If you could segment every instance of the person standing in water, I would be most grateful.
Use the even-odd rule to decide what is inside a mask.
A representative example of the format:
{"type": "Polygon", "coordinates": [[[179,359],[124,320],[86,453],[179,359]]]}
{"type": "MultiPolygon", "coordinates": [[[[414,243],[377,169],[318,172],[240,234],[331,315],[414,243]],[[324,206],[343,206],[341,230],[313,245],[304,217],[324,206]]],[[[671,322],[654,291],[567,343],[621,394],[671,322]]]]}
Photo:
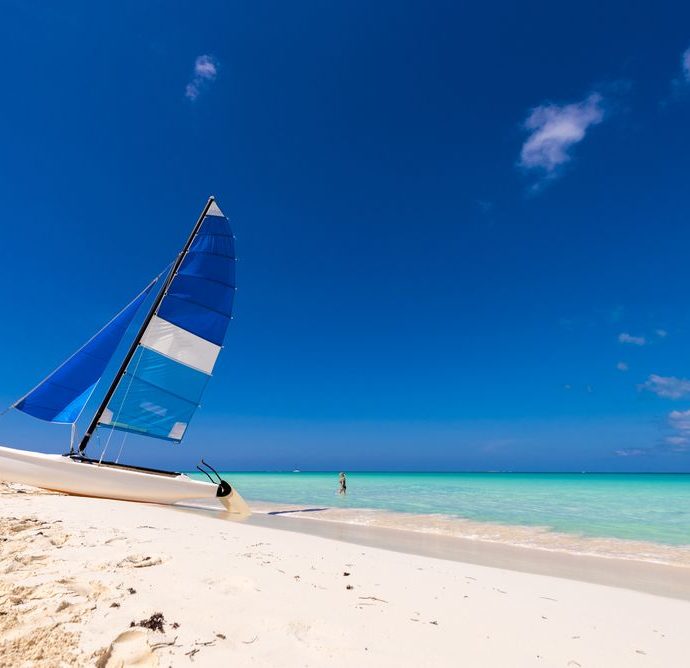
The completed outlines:
{"type": "Polygon", "coordinates": [[[347,487],[346,476],[344,472],[340,472],[339,477],[339,488],[338,493],[341,494],[346,494],[347,492],[347,487]]]}

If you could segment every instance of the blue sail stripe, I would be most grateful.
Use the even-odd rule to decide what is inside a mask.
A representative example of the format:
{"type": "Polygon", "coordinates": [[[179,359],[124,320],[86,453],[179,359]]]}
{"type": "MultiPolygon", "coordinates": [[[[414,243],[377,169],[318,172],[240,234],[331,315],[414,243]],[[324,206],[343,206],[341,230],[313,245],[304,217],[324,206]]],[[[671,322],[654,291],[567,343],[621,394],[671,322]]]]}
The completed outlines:
{"type": "Polygon", "coordinates": [[[155,387],[166,390],[179,397],[198,404],[209,379],[210,375],[174,360],[156,351],[140,346],[133,358],[132,370],[135,377],[155,387]]]}
{"type": "Polygon", "coordinates": [[[222,345],[230,319],[229,317],[189,301],[168,296],[159,309],[160,317],[192,333],[218,345],[222,345]]]}
{"type": "Polygon", "coordinates": [[[235,281],[235,262],[229,262],[226,256],[208,253],[202,253],[194,252],[189,254],[185,257],[178,274],[211,280],[230,286],[234,287],[235,281]]]}
{"type": "Polygon", "coordinates": [[[210,281],[202,277],[178,274],[173,281],[167,296],[192,302],[227,316],[231,316],[234,291],[234,287],[214,281],[210,281]]]}
{"type": "Polygon", "coordinates": [[[126,374],[123,380],[123,385],[127,385],[128,383],[127,377],[131,378],[139,384],[143,384],[155,390],[160,391],[176,400],[180,400],[186,403],[193,404],[196,408],[200,405],[199,400],[201,395],[200,394],[196,400],[192,398],[183,396],[179,391],[174,391],[169,388],[152,383],[144,379],[137,375],[126,374]]]}
{"type": "Polygon", "coordinates": [[[223,235],[198,235],[190,248],[190,252],[210,252],[217,255],[234,258],[235,254],[234,241],[234,237],[223,235]]]}

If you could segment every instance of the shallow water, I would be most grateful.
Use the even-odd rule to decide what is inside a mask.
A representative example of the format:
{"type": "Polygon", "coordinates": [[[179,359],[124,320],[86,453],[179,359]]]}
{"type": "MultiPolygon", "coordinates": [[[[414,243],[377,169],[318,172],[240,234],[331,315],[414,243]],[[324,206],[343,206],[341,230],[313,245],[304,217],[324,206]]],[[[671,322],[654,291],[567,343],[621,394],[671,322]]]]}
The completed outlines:
{"type": "Polygon", "coordinates": [[[646,541],[679,546],[690,545],[690,474],[523,474],[499,473],[348,473],[348,495],[337,495],[337,473],[240,473],[226,472],[225,476],[234,484],[246,499],[298,505],[347,509],[375,509],[423,515],[439,515],[481,522],[544,528],[555,532],[593,537],[646,541]]]}

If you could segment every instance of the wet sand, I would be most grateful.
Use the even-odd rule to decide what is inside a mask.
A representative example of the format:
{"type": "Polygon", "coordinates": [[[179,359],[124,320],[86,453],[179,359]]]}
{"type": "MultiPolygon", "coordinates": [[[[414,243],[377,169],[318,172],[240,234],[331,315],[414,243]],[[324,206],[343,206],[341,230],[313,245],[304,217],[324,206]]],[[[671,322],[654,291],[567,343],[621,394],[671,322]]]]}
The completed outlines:
{"type": "MultiPolygon", "coordinates": [[[[643,554],[653,554],[655,561],[633,558],[640,544],[632,541],[626,558],[577,553],[557,548],[558,542],[547,548],[529,547],[452,535],[359,524],[347,521],[347,513],[337,512],[341,520],[327,519],[328,513],[313,509],[280,506],[276,504],[260,504],[260,512],[254,514],[248,521],[254,525],[298,532],[355,543],[360,545],[461,562],[570,579],[596,584],[617,587],[690,601],[690,549],[646,545],[643,554]],[[662,555],[676,561],[658,562],[662,555]]],[[[588,544],[587,538],[576,543],[574,538],[566,537],[565,545],[569,548],[575,545],[581,550],[588,544]]],[[[627,541],[615,541],[619,544],[627,541]]]]}

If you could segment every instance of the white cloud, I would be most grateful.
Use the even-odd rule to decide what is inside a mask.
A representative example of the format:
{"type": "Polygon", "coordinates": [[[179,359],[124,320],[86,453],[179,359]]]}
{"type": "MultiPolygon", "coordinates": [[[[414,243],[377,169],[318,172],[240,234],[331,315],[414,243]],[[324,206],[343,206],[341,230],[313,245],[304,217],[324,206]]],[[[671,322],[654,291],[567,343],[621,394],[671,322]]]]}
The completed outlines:
{"type": "Polygon", "coordinates": [[[196,58],[195,62],[193,75],[185,90],[185,96],[192,101],[196,100],[203,90],[206,87],[216,78],[218,69],[218,62],[213,56],[207,55],[201,55],[196,58]]]}
{"type": "Polygon", "coordinates": [[[624,332],[618,335],[618,341],[622,343],[628,343],[633,344],[638,346],[642,346],[646,344],[646,338],[643,336],[634,336],[626,332],[624,332]]]}
{"type": "Polygon", "coordinates": [[[656,329],[655,332],[657,336],[661,338],[665,338],[668,334],[668,332],[666,330],[662,329],[656,329]]]}
{"type": "Polygon", "coordinates": [[[217,74],[217,67],[213,58],[207,55],[203,55],[196,58],[194,72],[197,76],[208,79],[214,79],[217,74]]]}
{"type": "Polygon", "coordinates": [[[680,432],[690,433],[690,410],[681,411],[676,410],[669,412],[668,419],[670,426],[680,432]]]}
{"type": "Polygon", "coordinates": [[[622,361],[619,361],[616,366],[617,370],[621,371],[623,372],[628,371],[629,367],[627,363],[622,361]]]}
{"type": "Polygon", "coordinates": [[[656,394],[661,397],[673,399],[678,399],[690,394],[690,380],[674,377],[665,377],[653,374],[640,386],[640,389],[648,390],[656,394]]]}
{"type": "Polygon", "coordinates": [[[521,149],[520,166],[526,169],[539,169],[548,177],[554,177],[559,167],[571,159],[569,152],[572,147],[583,140],[590,126],[601,123],[604,118],[603,97],[598,93],[591,93],[588,97],[579,102],[563,105],[545,104],[532,109],[522,127],[530,133],[521,149]]]}
{"type": "Polygon", "coordinates": [[[689,442],[690,439],[684,436],[669,436],[664,439],[665,443],[669,445],[676,446],[681,446],[689,442]]]}
{"type": "Polygon", "coordinates": [[[690,47],[682,54],[682,66],[683,76],[686,82],[690,84],[690,47]]]}

